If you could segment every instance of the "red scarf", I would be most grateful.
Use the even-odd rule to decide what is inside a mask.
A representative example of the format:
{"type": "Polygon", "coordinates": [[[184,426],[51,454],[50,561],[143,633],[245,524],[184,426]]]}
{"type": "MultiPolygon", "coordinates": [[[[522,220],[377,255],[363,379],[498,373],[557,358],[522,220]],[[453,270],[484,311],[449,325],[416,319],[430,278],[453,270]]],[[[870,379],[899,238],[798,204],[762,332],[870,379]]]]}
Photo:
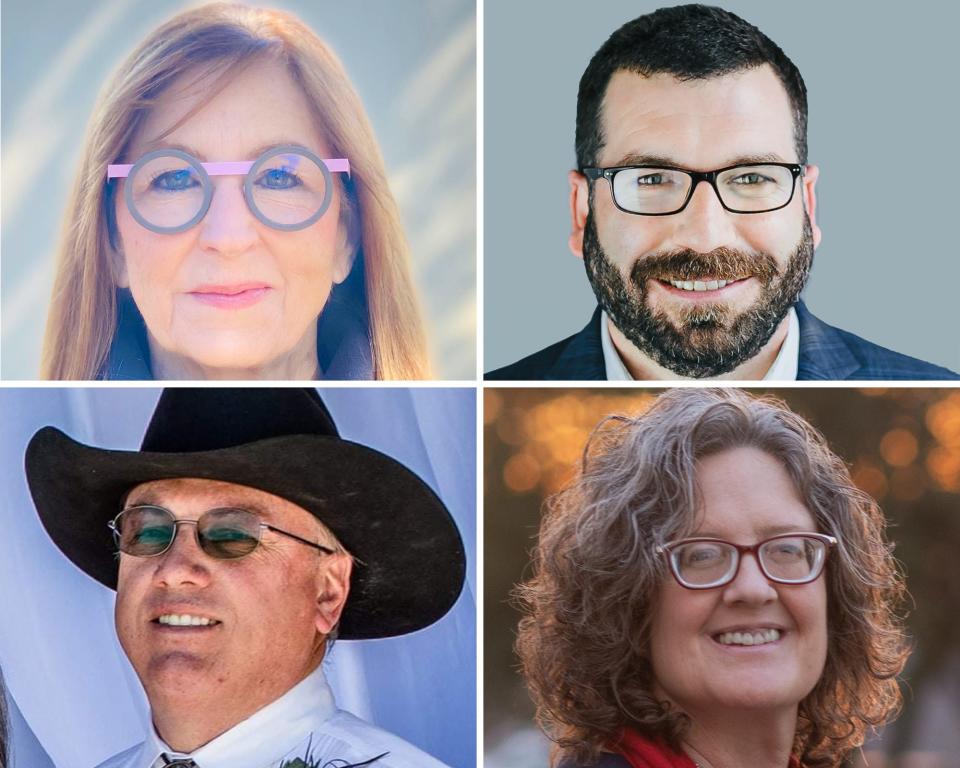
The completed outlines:
{"type": "MultiPolygon", "coordinates": [[[[629,728],[624,728],[618,742],[615,746],[616,751],[624,757],[633,768],[696,768],[695,762],[683,752],[677,752],[664,744],[652,741],[645,738],[629,728]]],[[[788,768],[802,768],[797,758],[791,755],[788,768]]]]}
{"type": "Polygon", "coordinates": [[[694,761],[684,753],[679,753],[662,743],[648,740],[629,728],[624,728],[616,745],[616,749],[630,764],[634,768],[696,768],[694,761]]]}

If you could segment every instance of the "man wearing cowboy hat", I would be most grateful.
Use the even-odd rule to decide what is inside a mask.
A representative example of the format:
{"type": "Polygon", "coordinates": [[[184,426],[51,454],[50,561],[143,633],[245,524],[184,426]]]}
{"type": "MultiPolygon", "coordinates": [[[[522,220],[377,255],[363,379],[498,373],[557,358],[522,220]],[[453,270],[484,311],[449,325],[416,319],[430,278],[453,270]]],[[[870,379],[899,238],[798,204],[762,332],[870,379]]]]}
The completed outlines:
{"type": "Polygon", "coordinates": [[[461,539],[445,507],[422,480],[397,462],[372,449],[341,439],[330,415],[314,389],[172,389],[163,393],[139,452],[111,451],[85,446],[49,426],[36,433],[27,450],[27,480],[42,522],[54,542],[82,571],[117,591],[115,619],[120,642],[146,690],[154,726],[145,741],[101,764],[110,768],[157,768],[168,765],[226,768],[290,766],[436,766],[440,763],[405,742],[336,708],[320,664],[332,638],[357,639],[387,637],[415,631],[441,618],[458,598],[465,571],[461,539]]]}

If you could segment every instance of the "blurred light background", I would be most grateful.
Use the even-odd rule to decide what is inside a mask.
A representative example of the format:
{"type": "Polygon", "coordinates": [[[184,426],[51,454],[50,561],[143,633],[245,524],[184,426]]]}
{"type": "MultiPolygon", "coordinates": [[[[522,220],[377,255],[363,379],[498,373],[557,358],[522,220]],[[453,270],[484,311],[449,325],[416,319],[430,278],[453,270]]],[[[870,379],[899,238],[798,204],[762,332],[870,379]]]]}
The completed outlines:
{"type": "MultiPolygon", "coordinates": [[[[362,99],[378,137],[411,246],[415,282],[423,305],[436,378],[474,380],[476,363],[476,9],[473,0],[268,0],[249,3],[293,11],[337,52],[362,99]]],[[[177,12],[202,3],[177,0],[9,1],[2,5],[2,260],[0,267],[2,379],[35,379],[38,373],[41,343],[53,278],[54,250],[60,233],[65,202],[78,165],[84,131],[98,93],[112,71],[147,33],[177,12]]]]}
{"type": "MultiPolygon", "coordinates": [[[[816,426],[851,469],[856,484],[877,499],[891,524],[887,531],[906,574],[912,601],[907,624],[915,646],[903,680],[904,708],[899,718],[867,743],[850,768],[958,768],[960,764],[960,391],[953,389],[905,389],[795,388],[750,391],[774,393],[816,426]]],[[[650,406],[657,390],[521,389],[487,388],[485,392],[484,547],[485,551],[484,654],[484,739],[487,768],[523,768],[546,765],[549,742],[532,727],[533,707],[526,693],[512,648],[519,616],[510,604],[510,592],[515,582],[531,575],[528,554],[535,542],[542,501],[566,482],[592,428],[609,413],[636,413],[650,406]]]]}

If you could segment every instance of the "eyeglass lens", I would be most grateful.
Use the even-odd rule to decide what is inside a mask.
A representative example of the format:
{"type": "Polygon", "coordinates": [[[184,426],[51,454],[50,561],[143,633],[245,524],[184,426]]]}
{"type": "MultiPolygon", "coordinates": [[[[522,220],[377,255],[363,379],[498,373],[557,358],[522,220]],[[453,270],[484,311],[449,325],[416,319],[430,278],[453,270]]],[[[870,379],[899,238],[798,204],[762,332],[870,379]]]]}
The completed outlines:
{"type": "MultiPolygon", "coordinates": [[[[236,559],[251,553],[259,544],[261,528],[260,519],[252,512],[240,509],[218,509],[205,512],[196,523],[196,536],[201,549],[209,556],[220,559],[236,559]]],[[[159,507],[143,506],[126,509],[115,519],[115,536],[120,552],[141,557],[156,556],[168,550],[175,539],[177,527],[185,521],[177,521],[170,511],[159,507]]]]}
{"type": "MultiPolygon", "coordinates": [[[[645,214],[662,214],[674,212],[682,208],[687,200],[692,182],[691,176],[680,170],[652,168],[630,168],[617,171],[612,180],[613,195],[618,205],[625,210],[645,214]]],[[[740,212],[759,212],[782,207],[792,198],[795,177],[789,168],[773,165],[750,165],[729,169],[719,174],[716,180],[716,188],[724,205],[729,209],[740,212]]]]}
{"type": "MultiPolygon", "coordinates": [[[[294,150],[261,158],[251,169],[244,187],[248,203],[256,215],[268,224],[281,228],[293,228],[310,221],[328,204],[329,171],[319,165],[316,159],[294,150]]],[[[194,222],[208,202],[210,179],[198,166],[180,154],[159,153],[135,167],[126,183],[132,186],[128,199],[135,214],[150,226],[162,230],[173,230],[194,222]]]]}
{"type": "MultiPolygon", "coordinates": [[[[769,540],[761,545],[758,552],[760,566],[765,575],[772,580],[784,583],[803,583],[817,577],[823,565],[827,545],[820,539],[802,536],[790,536],[769,540]]],[[[695,541],[681,544],[671,551],[671,559],[675,572],[683,583],[696,587],[718,586],[732,580],[736,572],[740,555],[736,547],[728,543],[713,541],[695,541]]]]}

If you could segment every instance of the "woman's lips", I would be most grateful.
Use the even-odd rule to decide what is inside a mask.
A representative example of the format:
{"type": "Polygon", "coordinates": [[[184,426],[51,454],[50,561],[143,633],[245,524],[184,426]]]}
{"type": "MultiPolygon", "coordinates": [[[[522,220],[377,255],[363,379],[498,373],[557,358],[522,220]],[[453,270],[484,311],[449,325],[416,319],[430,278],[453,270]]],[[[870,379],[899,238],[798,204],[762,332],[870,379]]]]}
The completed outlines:
{"type": "Polygon", "coordinates": [[[255,284],[219,285],[202,285],[188,292],[189,296],[205,305],[225,309],[240,309],[249,307],[257,303],[267,295],[271,289],[268,285],[256,283],[255,284]]]}

